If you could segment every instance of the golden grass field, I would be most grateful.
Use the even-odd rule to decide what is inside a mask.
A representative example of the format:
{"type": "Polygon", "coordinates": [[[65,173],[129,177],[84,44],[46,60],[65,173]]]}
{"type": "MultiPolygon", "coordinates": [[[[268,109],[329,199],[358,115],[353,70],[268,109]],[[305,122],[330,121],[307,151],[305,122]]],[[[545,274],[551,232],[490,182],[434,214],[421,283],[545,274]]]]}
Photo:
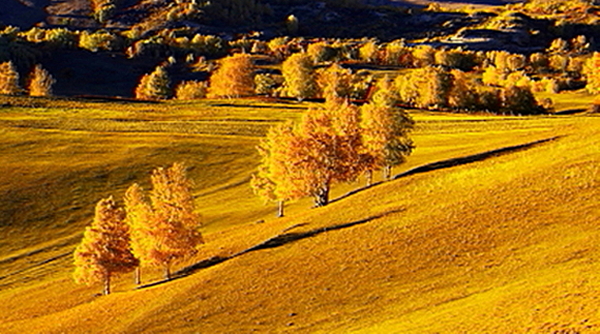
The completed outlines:
{"type": "MultiPolygon", "coordinates": [[[[529,117],[467,115],[411,111],[418,125],[413,135],[417,147],[407,163],[394,169],[394,175],[422,165],[552,138],[552,140],[457,165],[447,162],[432,170],[403,177],[346,195],[364,185],[364,180],[335,186],[331,205],[312,210],[310,198],[287,206],[286,218],[274,219],[274,205],[265,206],[252,192],[247,183],[259,160],[255,147],[268,126],[282,120],[298,118],[311,103],[249,100],[149,103],[4,98],[0,118],[0,333],[271,333],[290,332],[323,333],[600,333],[600,200],[600,117],[583,113],[529,117]],[[175,269],[201,262],[170,282],[134,289],[132,274],[117,279],[111,296],[98,296],[102,286],[76,286],[72,279],[72,252],[93,215],[94,203],[111,194],[120,199],[127,187],[135,181],[147,186],[151,169],[178,161],[186,162],[195,185],[196,202],[206,240],[197,257],[175,269]]],[[[553,95],[558,111],[585,109],[594,98],[583,94],[553,95]]],[[[158,270],[143,271],[144,283],[161,281],[158,270]]]]}

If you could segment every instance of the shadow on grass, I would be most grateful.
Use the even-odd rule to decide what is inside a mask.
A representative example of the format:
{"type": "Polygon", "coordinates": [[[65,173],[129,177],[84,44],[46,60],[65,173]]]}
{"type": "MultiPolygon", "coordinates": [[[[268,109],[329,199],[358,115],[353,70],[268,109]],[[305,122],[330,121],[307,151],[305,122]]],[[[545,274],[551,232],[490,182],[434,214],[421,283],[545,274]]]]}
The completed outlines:
{"type": "MultiPolygon", "coordinates": [[[[558,139],[560,136],[552,137],[523,144],[505,147],[467,156],[449,159],[431,163],[416,167],[396,175],[391,179],[394,180],[412,175],[443,169],[485,160],[493,157],[515,152],[533,147],[537,145],[558,139]]],[[[336,202],[360,192],[374,187],[384,182],[380,181],[368,186],[351,191],[341,196],[330,201],[330,203],[336,202]]]]}
{"type": "MultiPolygon", "coordinates": [[[[243,108],[264,109],[273,109],[276,107],[268,105],[266,106],[261,105],[243,104],[221,103],[217,103],[219,104],[214,104],[211,106],[218,107],[239,108],[243,108]]],[[[301,110],[305,110],[308,108],[301,106],[285,106],[277,105],[276,108],[279,109],[301,110]]]]}
{"type": "MultiPolygon", "coordinates": [[[[217,256],[207,259],[201,261],[181,269],[173,273],[171,280],[163,280],[140,286],[136,289],[141,289],[156,286],[171,281],[191,275],[202,269],[208,268],[243,255],[255,251],[266,249],[275,248],[300,240],[312,237],[326,232],[339,230],[367,223],[374,220],[384,217],[388,215],[404,211],[406,209],[395,209],[376,215],[352,222],[319,228],[303,232],[293,232],[280,234],[265,241],[230,256],[224,257],[217,256]]],[[[301,226],[302,225],[298,225],[293,228],[301,226]]]]}
{"type": "Polygon", "coordinates": [[[585,112],[588,109],[579,108],[581,109],[574,109],[564,110],[554,113],[554,115],[571,115],[585,112]]]}

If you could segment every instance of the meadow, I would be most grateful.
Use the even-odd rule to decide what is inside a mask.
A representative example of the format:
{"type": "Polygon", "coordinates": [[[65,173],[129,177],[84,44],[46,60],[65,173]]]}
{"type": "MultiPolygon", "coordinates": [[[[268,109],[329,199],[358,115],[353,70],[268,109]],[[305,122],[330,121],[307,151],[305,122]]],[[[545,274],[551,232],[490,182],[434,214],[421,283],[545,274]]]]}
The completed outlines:
{"type": "MultiPolygon", "coordinates": [[[[296,118],[315,103],[252,99],[151,103],[116,101],[3,97],[0,116],[0,332],[5,333],[162,333],[306,332],[423,333],[454,332],[599,332],[598,295],[598,250],[600,117],[583,113],[560,112],[587,109],[593,98],[582,93],[553,94],[558,114],[525,117],[409,111],[418,124],[412,136],[417,147],[406,163],[394,169],[394,175],[428,164],[446,160],[429,171],[405,176],[364,189],[364,180],[334,186],[331,205],[312,210],[310,198],[288,205],[285,218],[275,218],[275,204],[266,205],[251,192],[248,182],[260,160],[255,146],[273,123],[296,118]],[[148,188],[151,169],[179,161],[189,166],[189,176],[194,182],[197,211],[201,214],[206,242],[196,258],[180,264],[177,280],[135,289],[131,275],[123,275],[115,284],[113,295],[99,297],[100,287],[77,286],[71,279],[73,250],[92,217],[95,202],[112,194],[118,200],[134,181],[148,188]],[[452,163],[452,159],[549,139],[545,141],[467,162],[452,163]]],[[[160,281],[160,272],[150,269],[143,272],[145,284],[160,281]]]]}

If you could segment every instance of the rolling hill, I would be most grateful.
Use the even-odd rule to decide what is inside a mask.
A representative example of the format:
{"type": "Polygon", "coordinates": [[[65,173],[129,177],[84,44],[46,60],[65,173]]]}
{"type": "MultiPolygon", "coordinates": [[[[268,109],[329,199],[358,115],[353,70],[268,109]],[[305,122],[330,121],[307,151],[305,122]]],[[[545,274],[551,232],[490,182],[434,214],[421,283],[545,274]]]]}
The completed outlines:
{"type": "MultiPolygon", "coordinates": [[[[270,124],[297,117],[312,104],[254,100],[148,103],[10,98],[0,110],[0,130],[2,134],[0,256],[0,333],[195,333],[286,332],[363,333],[591,333],[599,331],[598,298],[599,180],[599,117],[584,114],[525,117],[451,114],[411,111],[418,125],[414,137],[417,148],[407,163],[394,171],[398,178],[361,190],[362,182],[335,186],[331,205],[311,210],[308,199],[289,205],[286,218],[274,219],[274,207],[262,204],[249,190],[248,181],[259,160],[254,148],[270,124]],[[207,241],[196,258],[179,265],[176,280],[161,283],[158,271],[144,270],[144,286],[135,290],[130,276],[124,276],[116,282],[112,296],[96,296],[101,287],[76,286],[71,279],[72,252],[92,214],[95,201],[111,193],[119,199],[127,186],[136,181],[147,186],[149,170],[176,161],[185,162],[196,185],[196,202],[207,241]]],[[[575,109],[590,102],[566,93],[557,97],[557,105],[575,109]]]]}

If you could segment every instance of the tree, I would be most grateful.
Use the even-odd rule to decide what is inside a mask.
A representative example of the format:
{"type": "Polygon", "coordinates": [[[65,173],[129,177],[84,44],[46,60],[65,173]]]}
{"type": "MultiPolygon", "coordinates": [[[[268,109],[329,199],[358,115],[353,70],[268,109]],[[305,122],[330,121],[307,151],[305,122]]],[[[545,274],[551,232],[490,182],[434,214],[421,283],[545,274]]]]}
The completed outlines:
{"type": "Polygon", "coordinates": [[[329,66],[329,67],[318,72],[317,81],[318,85],[323,97],[331,99],[332,98],[346,98],[350,96],[352,83],[353,80],[351,71],[340,66],[340,65],[336,63],[329,66]]]}
{"type": "Polygon", "coordinates": [[[300,102],[304,99],[314,97],[317,91],[317,87],[311,58],[307,55],[303,53],[296,53],[287,58],[282,64],[282,74],[284,78],[284,91],[287,96],[296,97],[300,102]]]}
{"type": "Polygon", "coordinates": [[[375,63],[377,60],[379,49],[379,47],[376,40],[370,40],[365,43],[359,48],[359,55],[360,59],[366,63],[375,63]]]}
{"type": "Polygon", "coordinates": [[[9,62],[0,63],[0,94],[11,95],[16,95],[20,93],[21,89],[19,85],[19,75],[13,63],[9,61],[9,62]]]}
{"type": "Polygon", "coordinates": [[[384,78],[378,84],[371,102],[363,105],[360,109],[360,126],[363,154],[362,159],[367,175],[367,184],[370,185],[372,180],[372,170],[383,169],[384,173],[384,179],[389,179],[392,167],[401,164],[414,148],[413,142],[408,136],[414,125],[412,118],[404,111],[395,107],[396,101],[395,93],[390,89],[391,83],[389,79],[384,78]]]}
{"type": "Polygon", "coordinates": [[[298,181],[294,176],[297,172],[291,158],[293,153],[293,148],[295,140],[293,136],[293,127],[292,123],[288,122],[270,128],[265,138],[260,143],[257,148],[261,157],[261,163],[256,174],[252,174],[251,185],[254,192],[266,202],[274,201],[278,203],[277,217],[284,217],[284,202],[303,197],[306,194],[301,190],[302,188],[298,181]]]}
{"type": "Polygon", "coordinates": [[[211,75],[208,90],[208,97],[214,98],[217,97],[228,97],[228,98],[252,95],[254,92],[254,66],[250,55],[240,53],[221,59],[219,68],[211,75]]]}
{"type": "Polygon", "coordinates": [[[166,70],[163,66],[157,66],[154,71],[149,74],[146,74],[141,78],[139,83],[135,90],[135,94],[136,98],[141,99],[157,100],[168,99],[172,94],[170,86],[171,82],[168,74],[166,70]]]}
{"type": "Polygon", "coordinates": [[[337,99],[327,101],[323,108],[313,108],[305,113],[299,123],[292,127],[289,123],[270,130],[268,135],[258,148],[263,159],[258,172],[254,177],[252,183],[256,193],[268,200],[286,201],[312,195],[316,207],[328,204],[330,187],[333,183],[354,180],[363,170],[358,122],[358,108],[344,101],[337,99]]]}
{"type": "Polygon", "coordinates": [[[103,281],[105,295],[110,294],[110,282],[113,275],[132,271],[139,263],[130,250],[129,242],[130,238],[128,225],[124,223],[125,211],[117,205],[111,196],[110,198],[99,201],[96,207],[94,221],[86,229],[83,240],[74,252],[75,267],[74,278],[77,283],[92,284],[103,281]]]}
{"type": "Polygon", "coordinates": [[[452,75],[446,69],[430,66],[424,68],[420,68],[413,71],[407,75],[400,76],[396,79],[395,84],[398,90],[401,100],[406,103],[422,108],[438,108],[448,106],[448,99],[452,85],[452,75]]]}
{"type": "Polygon", "coordinates": [[[459,70],[452,70],[453,84],[449,94],[448,103],[450,107],[462,110],[474,110],[477,106],[477,94],[468,80],[465,73],[459,70]]]}
{"type": "Polygon", "coordinates": [[[301,192],[313,197],[317,207],[326,205],[329,201],[329,194],[331,185],[337,182],[349,181],[355,179],[364,169],[360,152],[359,109],[345,101],[334,100],[326,102],[324,108],[310,109],[302,118],[299,124],[295,127],[293,141],[290,146],[289,158],[292,162],[296,173],[293,177],[298,178],[301,192]]]}
{"type": "Polygon", "coordinates": [[[171,278],[171,265],[175,262],[197,254],[196,247],[204,241],[198,229],[199,225],[199,218],[194,212],[194,203],[191,191],[191,181],[187,178],[184,164],[176,163],[168,168],[158,168],[153,171],[151,178],[153,188],[150,194],[152,213],[152,223],[151,238],[152,249],[149,256],[146,260],[147,264],[164,267],[166,280],[171,278]]]}
{"type": "Polygon", "coordinates": [[[154,243],[156,238],[153,231],[156,226],[152,209],[147,200],[143,189],[136,183],[129,187],[126,192],[124,197],[126,216],[126,222],[130,230],[131,250],[135,257],[140,260],[140,265],[136,269],[136,284],[141,284],[141,265],[153,264],[153,255],[154,243]]]}
{"type": "Polygon", "coordinates": [[[29,83],[28,87],[30,96],[51,96],[53,92],[52,91],[52,86],[56,81],[48,71],[44,69],[38,63],[35,67],[31,74],[29,83]]]}
{"type": "Polygon", "coordinates": [[[510,86],[503,89],[500,95],[502,103],[502,109],[504,113],[516,115],[535,114],[539,114],[544,112],[543,108],[539,106],[533,94],[529,88],[526,87],[510,86]]]}
{"type": "Polygon", "coordinates": [[[190,100],[201,99],[206,97],[206,92],[207,88],[206,86],[206,82],[202,81],[183,81],[176,87],[175,91],[176,91],[175,95],[178,100],[190,100]]]}
{"type": "Polygon", "coordinates": [[[600,93],[600,53],[595,52],[592,57],[587,60],[584,67],[583,71],[586,76],[587,81],[586,88],[591,94],[596,94],[600,93]]]}

